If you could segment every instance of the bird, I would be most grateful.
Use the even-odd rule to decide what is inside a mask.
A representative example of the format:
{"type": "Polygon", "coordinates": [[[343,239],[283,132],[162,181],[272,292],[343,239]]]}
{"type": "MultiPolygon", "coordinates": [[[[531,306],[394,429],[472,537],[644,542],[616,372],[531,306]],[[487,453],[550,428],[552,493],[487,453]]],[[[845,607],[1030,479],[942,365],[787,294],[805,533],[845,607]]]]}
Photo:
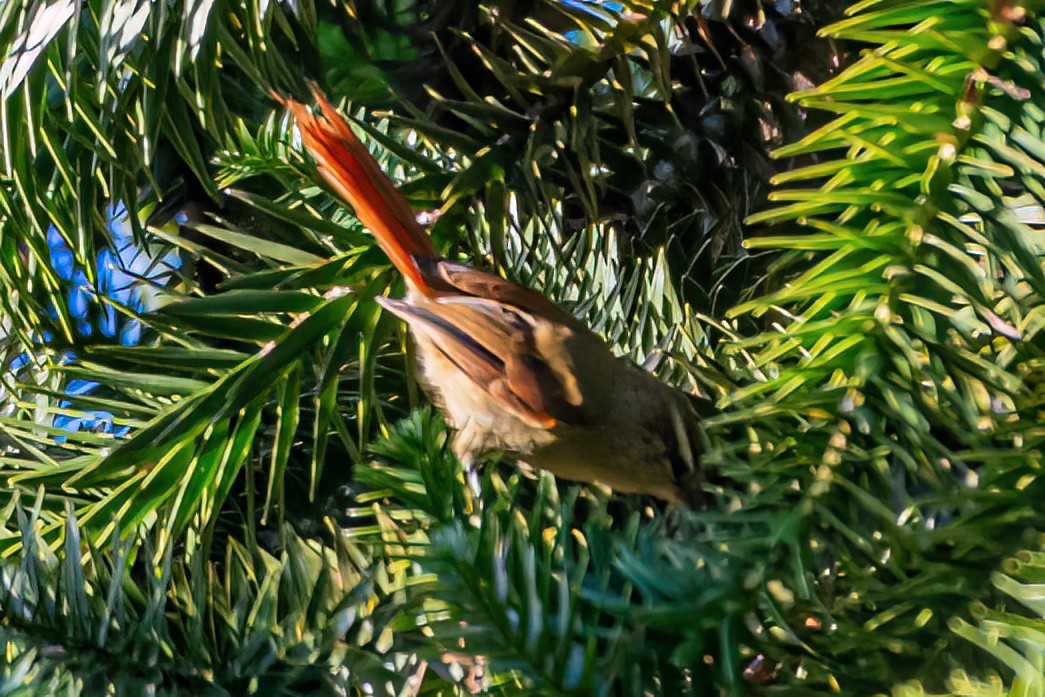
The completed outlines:
{"type": "Polygon", "coordinates": [[[649,495],[675,505],[690,506],[700,479],[699,418],[687,395],[622,357],[615,355],[605,341],[578,319],[532,289],[440,255],[410,205],[339,112],[316,87],[312,88],[318,111],[295,99],[272,93],[293,117],[304,150],[309,154],[323,180],[349,206],[405,280],[406,292],[402,298],[377,297],[382,308],[407,324],[418,368],[418,382],[452,427],[451,450],[462,462],[473,463],[476,456],[496,451],[561,478],[604,485],[619,493],[649,495]]]}

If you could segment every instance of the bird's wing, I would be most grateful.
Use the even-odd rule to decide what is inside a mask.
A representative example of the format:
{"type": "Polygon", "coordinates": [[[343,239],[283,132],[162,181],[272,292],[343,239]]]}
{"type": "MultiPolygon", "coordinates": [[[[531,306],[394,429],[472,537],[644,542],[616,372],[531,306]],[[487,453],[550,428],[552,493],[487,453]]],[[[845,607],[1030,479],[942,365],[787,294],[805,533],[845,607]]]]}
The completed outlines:
{"type": "Polygon", "coordinates": [[[421,333],[479,389],[484,391],[505,408],[536,427],[551,428],[560,423],[578,423],[581,417],[580,398],[567,361],[557,361],[541,354],[536,348],[533,331],[543,329],[541,318],[530,316],[495,300],[464,296],[441,296],[435,300],[421,299],[417,301],[377,298],[382,306],[408,323],[414,331],[421,333]]]}

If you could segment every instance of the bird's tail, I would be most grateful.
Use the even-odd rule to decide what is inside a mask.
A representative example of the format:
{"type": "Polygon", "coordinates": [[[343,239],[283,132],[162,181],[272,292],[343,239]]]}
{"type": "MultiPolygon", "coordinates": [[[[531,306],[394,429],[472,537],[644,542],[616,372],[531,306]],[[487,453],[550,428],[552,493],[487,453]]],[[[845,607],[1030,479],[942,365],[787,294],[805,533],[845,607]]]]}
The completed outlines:
{"type": "Polygon", "coordinates": [[[303,145],[315,161],[321,174],[334,190],[353,208],[363,225],[371,231],[381,248],[413,288],[427,295],[433,291],[422,270],[424,261],[440,258],[430,238],[418,222],[407,200],[383,171],[343,118],[318,90],[314,90],[314,96],[321,109],[321,117],[296,100],[272,93],[292,114],[300,131],[303,145]]]}

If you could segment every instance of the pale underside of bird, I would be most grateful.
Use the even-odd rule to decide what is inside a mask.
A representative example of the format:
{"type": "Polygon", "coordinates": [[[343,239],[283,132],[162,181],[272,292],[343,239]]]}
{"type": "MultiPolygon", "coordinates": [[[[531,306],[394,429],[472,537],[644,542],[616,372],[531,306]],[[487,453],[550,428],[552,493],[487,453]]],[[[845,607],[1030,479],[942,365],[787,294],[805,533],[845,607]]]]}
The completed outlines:
{"type": "Polygon", "coordinates": [[[408,283],[403,299],[377,298],[381,306],[407,323],[413,341],[422,386],[455,431],[452,446],[456,455],[466,460],[485,451],[502,451],[532,466],[571,480],[600,483],[620,492],[649,494],[674,503],[686,503],[699,479],[698,419],[686,395],[611,352],[605,342],[581,322],[538,293],[490,273],[441,258],[407,202],[333,106],[317,93],[319,115],[295,100],[280,98],[295,118],[305,148],[332,189],[349,204],[408,283]]]}

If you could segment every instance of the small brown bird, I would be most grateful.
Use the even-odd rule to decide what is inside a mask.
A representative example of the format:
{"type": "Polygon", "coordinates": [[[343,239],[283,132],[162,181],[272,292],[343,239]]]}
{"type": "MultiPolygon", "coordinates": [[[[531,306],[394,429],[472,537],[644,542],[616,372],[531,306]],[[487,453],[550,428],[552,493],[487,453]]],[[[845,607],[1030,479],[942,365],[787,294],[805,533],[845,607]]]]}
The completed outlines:
{"type": "Polygon", "coordinates": [[[455,430],[453,451],[466,462],[475,454],[496,449],[566,479],[601,483],[618,491],[650,494],[673,503],[684,503],[698,479],[697,416],[686,396],[624,359],[615,356],[596,334],[538,293],[492,274],[441,258],[406,200],[331,104],[317,93],[321,114],[314,113],[297,101],[277,97],[295,117],[304,146],[329,185],[351,206],[406,281],[408,289],[404,299],[377,298],[381,306],[406,322],[413,338],[422,385],[455,430]]]}

